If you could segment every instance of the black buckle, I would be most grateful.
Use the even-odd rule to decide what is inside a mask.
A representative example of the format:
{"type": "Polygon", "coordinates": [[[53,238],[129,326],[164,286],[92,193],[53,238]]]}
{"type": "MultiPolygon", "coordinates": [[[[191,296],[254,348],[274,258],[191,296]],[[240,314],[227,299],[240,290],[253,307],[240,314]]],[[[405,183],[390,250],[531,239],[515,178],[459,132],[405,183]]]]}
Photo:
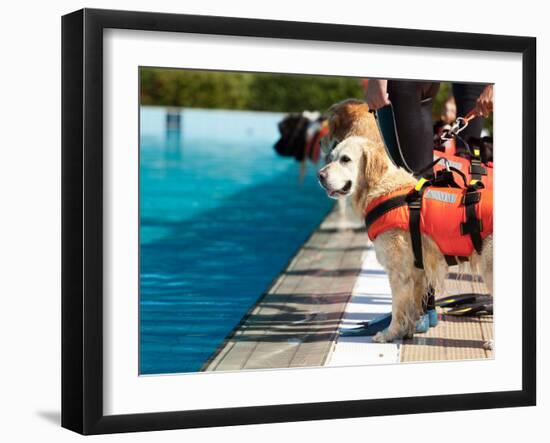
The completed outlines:
{"type": "Polygon", "coordinates": [[[487,175],[487,169],[483,166],[479,162],[472,160],[469,171],[471,175],[487,175]]]}
{"type": "Polygon", "coordinates": [[[421,199],[416,199],[408,202],[408,205],[410,209],[420,210],[421,208],[421,199]]]}
{"type": "Polygon", "coordinates": [[[479,203],[481,199],[481,193],[476,191],[472,191],[474,192],[466,192],[463,196],[462,200],[462,204],[466,206],[469,205],[479,203]]]}

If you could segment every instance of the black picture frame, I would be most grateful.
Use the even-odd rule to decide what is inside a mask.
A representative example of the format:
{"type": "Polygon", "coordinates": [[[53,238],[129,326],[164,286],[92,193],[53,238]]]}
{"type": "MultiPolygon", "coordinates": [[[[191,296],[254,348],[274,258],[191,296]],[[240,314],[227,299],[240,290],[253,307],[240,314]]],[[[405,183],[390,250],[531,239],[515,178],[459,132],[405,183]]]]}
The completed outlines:
{"type": "Polygon", "coordinates": [[[62,426],[83,434],[92,434],[295,421],[524,406],[536,404],[536,96],[536,38],[525,37],[401,29],[204,16],[84,9],[63,16],[62,21],[62,426]],[[103,87],[103,30],[109,28],[308,40],[508,52],[521,54],[523,67],[522,152],[523,167],[522,238],[522,390],[513,391],[300,404],[290,404],[107,416],[103,412],[102,274],[103,262],[103,187],[102,183],[103,171],[103,87]]]}

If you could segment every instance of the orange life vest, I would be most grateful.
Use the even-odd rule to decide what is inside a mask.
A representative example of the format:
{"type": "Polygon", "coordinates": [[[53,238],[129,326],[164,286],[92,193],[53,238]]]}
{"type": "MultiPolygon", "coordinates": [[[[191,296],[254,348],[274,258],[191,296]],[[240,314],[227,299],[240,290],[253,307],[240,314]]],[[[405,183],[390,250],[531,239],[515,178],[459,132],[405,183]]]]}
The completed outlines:
{"type": "MultiPolygon", "coordinates": [[[[479,236],[482,240],[493,232],[493,188],[460,188],[427,186],[421,193],[420,220],[420,232],[431,237],[445,256],[456,257],[468,257],[481,246],[475,247],[471,232],[472,222],[479,227],[479,236]],[[472,206],[468,213],[466,209],[468,205],[472,206]]],[[[368,206],[365,213],[365,218],[369,238],[373,241],[382,233],[394,229],[410,231],[410,209],[407,200],[417,191],[411,186],[375,199],[368,206]]]]}

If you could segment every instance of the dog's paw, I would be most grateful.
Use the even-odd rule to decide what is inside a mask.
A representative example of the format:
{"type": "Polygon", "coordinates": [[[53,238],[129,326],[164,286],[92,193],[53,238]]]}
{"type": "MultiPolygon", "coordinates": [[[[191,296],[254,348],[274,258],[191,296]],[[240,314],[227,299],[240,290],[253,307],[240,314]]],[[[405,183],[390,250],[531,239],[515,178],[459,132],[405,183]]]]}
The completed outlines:
{"type": "Polygon", "coordinates": [[[484,341],[483,348],[486,350],[493,350],[494,348],[494,342],[493,340],[489,340],[485,342],[484,341]]]}
{"type": "Polygon", "coordinates": [[[385,343],[390,342],[392,341],[392,337],[390,337],[387,331],[380,331],[373,337],[373,341],[377,343],[385,343]]]}

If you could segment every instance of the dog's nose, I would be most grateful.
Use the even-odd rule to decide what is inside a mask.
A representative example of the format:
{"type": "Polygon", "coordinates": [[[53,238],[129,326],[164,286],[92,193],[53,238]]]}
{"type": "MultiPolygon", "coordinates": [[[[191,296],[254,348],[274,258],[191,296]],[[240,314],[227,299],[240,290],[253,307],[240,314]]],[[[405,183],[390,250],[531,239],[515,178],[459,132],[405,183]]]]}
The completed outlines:
{"type": "Polygon", "coordinates": [[[322,180],[326,179],[327,173],[325,169],[324,168],[318,171],[318,176],[319,180],[322,180]]]}

